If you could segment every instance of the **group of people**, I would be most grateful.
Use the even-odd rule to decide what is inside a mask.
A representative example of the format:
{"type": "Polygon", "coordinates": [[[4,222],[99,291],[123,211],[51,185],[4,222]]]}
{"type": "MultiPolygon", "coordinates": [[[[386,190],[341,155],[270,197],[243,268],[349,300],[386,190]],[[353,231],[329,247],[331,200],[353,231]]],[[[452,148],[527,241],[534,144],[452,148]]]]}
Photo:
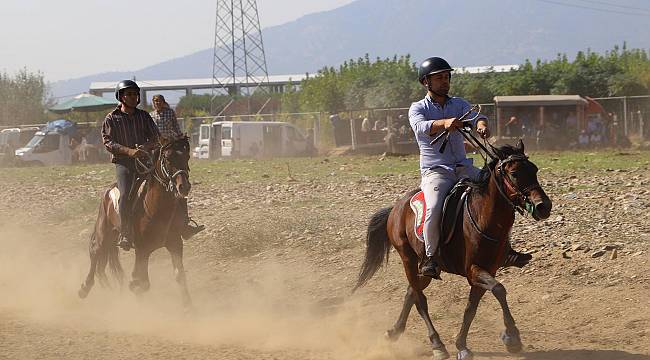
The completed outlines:
{"type": "MultiPolygon", "coordinates": [[[[162,138],[171,139],[183,136],[174,112],[169,106],[162,95],[155,95],[152,100],[154,109],[150,114],[136,107],[140,104],[140,88],[133,80],[123,80],[116,85],[115,96],[119,103],[117,107],[107,115],[103,123],[101,131],[104,146],[111,155],[111,161],[115,164],[117,187],[121,195],[118,205],[118,209],[120,220],[120,239],[118,245],[128,251],[133,245],[133,224],[131,220],[131,213],[132,202],[129,195],[138,175],[136,169],[136,159],[149,157],[149,152],[156,148],[162,138]]],[[[203,226],[194,226],[190,224],[191,220],[188,214],[187,199],[182,199],[181,204],[181,212],[185,219],[186,228],[182,230],[183,238],[188,239],[205,228],[203,226]]]]}
{"type": "MultiPolygon", "coordinates": [[[[530,143],[534,145],[539,149],[574,148],[584,149],[597,147],[606,142],[613,141],[612,135],[608,133],[603,117],[600,113],[588,115],[586,128],[579,129],[578,119],[573,111],[570,110],[563,123],[558,113],[551,113],[551,120],[532,123],[527,117],[521,118],[515,115],[511,116],[504,126],[505,136],[512,138],[527,138],[532,140],[530,143]]],[[[615,127],[615,120],[610,126],[615,127]]],[[[616,130],[613,129],[609,132],[611,133],[616,130]]]]}
{"type": "Polygon", "coordinates": [[[582,149],[586,149],[600,146],[605,139],[605,128],[603,125],[602,120],[600,116],[591,116],[588,120],[586,129],[581,130],[577,140],[577,147],[582,149]]]}

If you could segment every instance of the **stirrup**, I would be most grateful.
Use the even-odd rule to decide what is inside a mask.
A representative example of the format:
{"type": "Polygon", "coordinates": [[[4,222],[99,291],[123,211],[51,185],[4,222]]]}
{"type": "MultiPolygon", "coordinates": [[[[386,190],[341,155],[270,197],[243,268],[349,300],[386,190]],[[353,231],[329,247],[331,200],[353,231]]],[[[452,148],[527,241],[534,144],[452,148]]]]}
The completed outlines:
{"type": "Polygon", "coordinates": [[[182,237],[183,239],[188,240],[195,235],[205,229],[205,225],[200,225],[194,220],[190,218],[185,228],[182,237]]]}
{"type": "Polygon", "coordinates": [[[419,269],[422,276],[430,277],[434,279],[441,280],[442,280],[440,275],[441,273],[441,268],[439,264],[434,260],[432,259],[428,259],[428,257],[426,257],[421,264],[419,269]],[[427,264],[427,260],[431,260],[431,266],[425,266],[429,264],[427,264]],[[425,270],[429,270],[427,271],[425,273],[425,270]]]}
{"type": "Polygon", "coordinates": [[[118,240],[117,246],[123,249],[124,251],[128,251],[132,248],[134,248],[134,245],[131,240],[130,240],[126,237],[124,235],[120,234],[118,240]]]}

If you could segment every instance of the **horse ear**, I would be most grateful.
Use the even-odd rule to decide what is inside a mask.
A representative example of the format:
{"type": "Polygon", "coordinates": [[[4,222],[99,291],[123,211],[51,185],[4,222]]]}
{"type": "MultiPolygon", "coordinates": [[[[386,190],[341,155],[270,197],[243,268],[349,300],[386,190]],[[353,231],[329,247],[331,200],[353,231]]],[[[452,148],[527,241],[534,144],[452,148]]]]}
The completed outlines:
{"type": "Polygon", "coordinates": [[[519,139],[517,144],[516,146],[518,150],[522,153],[524,153],[524,144],[522,139],[519,139]]]}

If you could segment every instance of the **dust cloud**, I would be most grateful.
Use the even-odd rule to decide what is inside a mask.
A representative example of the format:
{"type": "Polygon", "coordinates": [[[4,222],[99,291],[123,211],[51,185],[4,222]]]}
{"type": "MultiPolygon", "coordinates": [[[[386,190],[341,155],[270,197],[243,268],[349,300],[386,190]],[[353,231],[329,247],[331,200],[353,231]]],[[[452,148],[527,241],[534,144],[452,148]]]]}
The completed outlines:
{"type": "MultiPolygon", "coordinates": [[[[195,266],[186,265],[191,293],[194,299],[195,311],[189,315],[182,312],[179,292],[174,281],[169,258],[164,250],[158,250],[152,257],[150,268],[151,291],[138,298],[124,287],[102,288],[97,280],[87,299],[82,300],[77,297],[77,291],[86,274],[89,261],[85,250],[87,242],[68,236],[69,230],[32,231],[29,227],[1,225],[0,237],[0,312],[25,319],[37,327],[69,329],[82,332],[136,335],[164,339],[187,345],[230,346],[264,352],[279,353],[303,352],[320,354],[327,358],[348,359],[403,359],[416,357],[415,350],[422,347],[403,338],[399,343],[387,343],[382,336],[383,328],[372,322],[374,315],[359,295],[342,298],[319,299],[309,291],[320,285],[317,274],[300,278],[289,275],[301,272],[300,266],[292,265],[290,269],[285,265],[263,260],[240,267],[258,275],[239,279],[237,270],[227,273],[199,265],[201,258],[194,259],[195,266]],[[225,286],[211,286],[210,281],[216,278],[225,286]]],[[[125,270],[131,270],[133,252],[120,255],[125,270]]]]}

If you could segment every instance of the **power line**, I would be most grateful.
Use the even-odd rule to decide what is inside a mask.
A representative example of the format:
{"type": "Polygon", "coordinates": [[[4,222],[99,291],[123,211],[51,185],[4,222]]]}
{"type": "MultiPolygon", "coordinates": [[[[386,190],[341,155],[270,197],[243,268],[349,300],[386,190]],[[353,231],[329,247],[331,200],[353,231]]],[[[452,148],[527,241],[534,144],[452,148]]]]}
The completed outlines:
{"type": "Polygon", "coordinates": [[[537,0],[539,1],[552,4],[570,7],[586,9],[596,11],[611,13],[616,13],[626,15],[639,16],[650,17],[650,14],[641,14],[622,11],[607,9],[597,8],[585,6],[574,4],[563,3],[561,2],[549,0],[537,0]]]}
{"type": "Polygon", "coordinates": [[[594,3],[608,6],[622,8],[627,9],[638,10],[650,13],[650,9],[646,8],[642,8],[617,4],[605,2],[606,1],[590,0],[577,0],[583,2],[590,3],[594,3]]]}

